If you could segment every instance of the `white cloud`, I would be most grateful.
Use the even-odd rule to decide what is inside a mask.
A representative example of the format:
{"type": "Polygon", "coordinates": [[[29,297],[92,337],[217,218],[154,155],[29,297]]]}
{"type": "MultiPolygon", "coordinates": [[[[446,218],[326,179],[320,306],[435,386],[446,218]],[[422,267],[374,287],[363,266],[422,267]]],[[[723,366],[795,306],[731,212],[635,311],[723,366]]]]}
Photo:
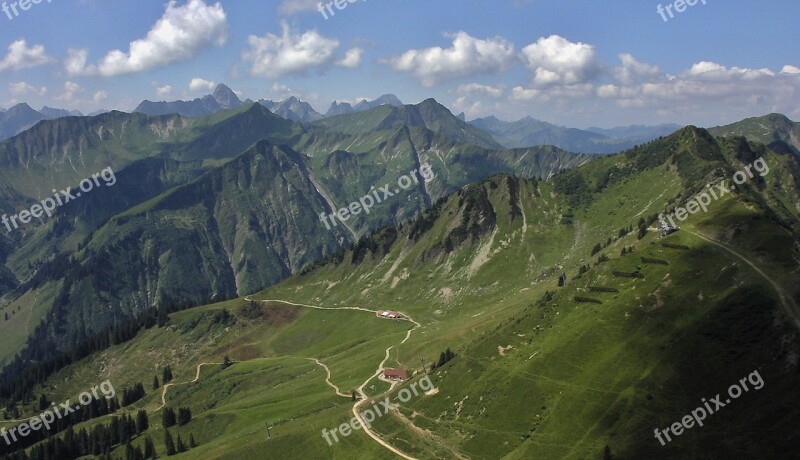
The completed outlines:
{"type": "Polygon", "coordinates": [[[619,55],[622,66],[614,69],[613,73],[618,80],[624,84],[631,84],[638,81],[655,77],[661,74],[659,66],[646,64],[638,61],[630,54],[624,53],[619,55]]]}
{"type": "Polygon", "coordinates": [[[474,118],[480,116],[484,112],[484,108],[483,104],[479,101],[469,102],[466,97],[462,96],[455,100],[452,105],[452,111],[455,113],[463,112],[468,118],[474,118]]]}
{"type": "Polygon", "coordinates": [[[243,60],[252,63],[249,74],[256,76],[277,77],[290,74],[304,74],[313,69],[323,70],[335,60],[335,52],[340,44],[338,40],[324,37],[315,30],[309,30],[302,34],[294,33],[286,22],[282,21],[281,26],[283,35],[279,36],[269,33],[262,37],[252,35],[248,37],[249,48],[242,53],[243,60]]]}
{"type": "Polygon", "coordinates": [[[283,0],[279,6],[278,11],[283,14],[289,15],[307,11],[312,11],[317,10],[320,0],[283,0]]]}
{"type": "Polygon", "coordinates": [[[104,90],[100,90],[102,91],[97,91],[94,95],[92,99],[95,104],[98,104],[108,99],[108,92],[104,90]]]}
{"type": "Polygon", "coordinates": [[[43,87],[37,88],[25,82],[19,82],[15,83],[8,84],[9,89],[9,93],[14,96],[20,96],[35,95],[44,96],[47,92],[47,88],[43,87]]]}
{"type": "Polygon", "coordinates": [[[788,74],[800,74],[800,68],[790,65],[785,65],[782,70],[781,73],[788,74]]]}
{"type": "Polygon", "coordinates": [[[8,48],[8,53],[0,62],[0,72],[8,70],[17,70],[44,65],[54,61],[54,59],[46,54],[44,46],[40,44],[28,48],[25,39],[19,39],[10,44],[8,48]]]}
{"type": "Polygon", "coordinates": [[[107,77],[135,73],[165,66],[173,63],[192,59],[205,49],[215,45],[220,46],[226,42],[228,25],[225,11],[219,2],[210,6],[203,0],[189,0],[184,6],[176,6],[176,0],[171,0],[167,3],[165,12],[143,39],[139,39],[131,42],[127,53],[120,50],[111,51],[96,65],[87,65],[88,50],[82,49],[69,49],[69,56],[65,62],[65,68],[69,75],[98,75],[107,77]]]}
{"type": "Polygon", "coordinates": [[[533,79],[535,84],[541,86],[560,84],[568,85],[588,82],[599,76],[602,72],[602,67],[593,46],[588,44],[572,42],[557,35],[552,35],[546,38],[542,37],[538,41],[523,48],[521,57],[526,66],[534,72],[533,79]]]}
{"type": "Polygon", "coordinates": [[[213,81],[209,81],[201,78],[192,78],[189,85],[189,89],[192,91],[209,91],[215,89],[215,84],[213,81]]]}
{"type": "Polygon", "coordinates": [[[458,93],[466,95],[483,95],[495,98],[499,98],[503,96],[505,90],[500,86],[494,86],[475,83],[461,84],[456,90],[458,93]]]}
{"type": "Polygon", "coordinates": [[[70,102],[75,102],[78,95],[84,92],[84,89],[78,84],[67,80],[64,84],[64,92],[60,95],[54,98],[61,101],[70,102]]]}
{"type": "Polygon", "coordinates": [[[521,86],[518,86],[513,88],[511,96],[512,100],[521,101],[530,101],[542,95],[543,91],[535,89],[525,88],[521,86]]]}
{"type": "Polygon", "coordinates": [[[173,89],[171,85],[165,85],[161,86],[157,86],[156,88],[156,92],[159,97],[163,97],[167,96],[171,94],[173,89]]]}
{"type": "Polygon", "coordinates": [[[502,72],[511,66],[516,60],[513,44],[501,37],[497,37],[484,40],[475,38],[460,30],[453,38],[452,46],[446,49],[435,47],[418,50],[410,50],[398,57],[390,59],[389,63],[395,70],[410,73],[419,79],[424,86],[432,86],[442,82],[461,77],[502,72]]]}
{"type": "Polygon", "coordinates": [[[343,67],[350,68],[355,68],[361,65],[362,57],[364,49],[359,48],[352,48],[347,51],[344,58],[338,61],[337,61],[336,65],[343,67]]]}

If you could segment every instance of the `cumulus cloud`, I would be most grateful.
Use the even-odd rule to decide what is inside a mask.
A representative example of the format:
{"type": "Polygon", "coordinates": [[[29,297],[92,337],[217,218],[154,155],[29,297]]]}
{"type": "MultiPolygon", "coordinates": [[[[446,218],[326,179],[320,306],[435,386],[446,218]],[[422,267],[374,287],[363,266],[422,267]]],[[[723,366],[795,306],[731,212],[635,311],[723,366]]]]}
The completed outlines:
{"type": "Polygon", "coordinates": [[[790,65],[785,65],[782,70],[781,73],[788,74],[800,74],[800,68],[790,65]]]}
{"type": "Polygon", "coordinates": [[[84,89],[78,84],[67,80],[64,84],[64,92],[60,95],[54,98],[61,101],[70,102],[75,102],[78,95],[84,92],[84,89]]]}
{"type": "Polygon", "coordinates": [[[171,85],[165,85],[161,86],[157,86],[156,88],[156,92],[159,97],[163,97],[167,96],[171,94],[173,89],[171,85]]]}
{"type": "Polygon", "coordinates": [[[488,74],[501,72],[509,68],[516,60],[514,45],[502,37],[483,39],[475,38],[460,30],[453,38],[452,47],[445,49],[438,47],[407,51],[400,56],[392,58],[388,62],[395,70],[410,73],[419,79],[424,86],[432,86],[442,82],[457,78],[482,74],[488,74]]]}
{"type": "Polygon", "coordinates": [[[361,65],[362,57],[364,50],[360,48],[352,48],[347,51],[344,58],[340,60],[335,63],[339,66],[349,68],[355,68],[361,65]]]}
{"type": "Polygon", "coordinates": [[[0,62],[0,73],[9,70],[17,70],[45,65],[54,61],[54,59],[46,54],[44,46],[40,44],[28,47],[25,39],[19,39],[10,44],[8,48],[8,53],[0,62]]]}
{"type": "Polygon", "coordinates": [[[213,81],[209,81],[201,78],[192,78],[189,85],[189,89],[192,91],[209,91],[215,89],[215,84],[213,81]]]}
{"type": "Polygon", "coordinates": [[[100,90],[102,91],[97,91],[93,96],[92,101],[96,104],[98,104],[108,99],[108,92],[104,90],[100,90]]]}
{"type": "Polygon", "coordinates": [[[494,86],[475,83],[471,83],[467,84],[463,84],[457,87],[456,92],[466,95],[479,95],[488,96],[494,98],[499,98],[503,96],[505,90],[500,86],[494,86]]]}
{"type": "Polygon", "coordinates": [[[614,69],[613,70],[615,78],[624,84],[631,84],[642,80],[653,78],[661,74],[659,66],[646,64],[638,61],[630,54],[624,53],[619,55],[622,66],[614,69]]]}
{"type": "Polygon", "coordinates": [[[290,74],[304,74],[313,69],[323,70],[335,61],[335,52],[340,44],[338,40],[324,37],[315,30],[310,30],[301,34],[293,32],[286,22],[281,22],[282,33],[280,36],[269,33],[262,37],[252,35],[248,37],[249,48],[243,52],[242,57],[245,62],[251,63],[250,74],[254,76],[277,77],[290,74]]]}
{"type": "Polygon", "coordinates": [[[19,97],[20,96],[35,95],[44,96],[47,92],[47,88],[45,87],[36,88],[35,86],[31,85],[26,82],[19,82],[15,83],[8,84],[8,90],[11,95],[19,97]]]}
{"type": "Polygon", "coordinates": [[[543,37],[522,49],[521,58],[527,67],[533,71],[533,82],[539,86],[546,86],[560,84],[569,85],[589,82],[599,76],[602,72],[602,66],[593,45],[576,42],[572,42],[558,35],[552,35],[547,38],[543,37]]]}
{"type": "Polygon", "coordinates": [[[791,103],[800,93],[800,72],[792,72],[792,66],[785,66],[779,73],[767,68],[756,69],[726,66],[712,61],[699,61],[683,71],[674,75],[657,72],[651,67],[645,73],[639,72],[636,78],[620,77],[617,71],[618,82],[598,86],[595,95],[601,99],[612,101],[618,108],[655,110],[661,113],[674,113],[686,117],[705,116],[718,118],[720,109],[733,118],[743,118],[757,113],[780,112],[791,114],[799,112],[791,103]]]}
{"type": "Polygon", "coordinates": [[[135,73],[161,67],[177,62],[193,59],[205,49],[216,45],[221,46],[227,41],[228,29],[226,14],[220,3],[207,5],[204,0],[189,0],[184,6],[177,6],[176,0],[171,0],[167,3],[165,12],[143,39],[139,39],[130,43],[128,51],[112,50],[97,64],[87,65],[88,50],[84,49],[69,49],[69,56],[64,63],[68,75],[89,76],[97,75],[107,77],[135,73]]]}

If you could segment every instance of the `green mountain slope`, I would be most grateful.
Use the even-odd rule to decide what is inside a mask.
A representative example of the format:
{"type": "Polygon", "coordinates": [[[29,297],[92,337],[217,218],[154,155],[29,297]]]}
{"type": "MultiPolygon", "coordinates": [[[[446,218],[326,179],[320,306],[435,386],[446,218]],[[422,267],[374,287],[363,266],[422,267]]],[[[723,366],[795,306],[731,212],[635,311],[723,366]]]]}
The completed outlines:
{"type": "MultiPolygon", "coordinates": [[[[64,350],[116,320],[136,314],[150,307],[194,304],[246,294],[274,284],[311,263],[335,253],[374,229],[409,219],[446,194],[498,171],[544,178],[593,159],[548,147],[514,150],[490,150],[452,138],[446,128],[456,119],[448,112],[437,112],[434,102],[430,111],[424,111],[429,127],[400,125],[390,130],[352,134],[320,130],[306,131],[301,125],[282,119],[257,103],[204,118],[158,117],[114,112],[96,117],[45,122],[4,144],[9,166],[6,175],[17,178],[8,185],[1,211],[12,213],[30,206],[31,198],[43,193],[29,184],[58,183],[101,169],[102,162],[113,160],[119,184],[58,209],[54,217],[3,237],[5,253],[0,254],[11,273],[4,271],[2,290],[7,310],[26,312],[26,333],[31,333],[50,308],[60,311],[45,321],[64,320],[65,335],[45,334],[45,341],[64,350]],[[320,214],[329,215],[385,187],[393,197],[343,223],[321,222],[320,214]],[[428,163],[435,177],[426,183],[412,173],[428,163]],[[400,191],[402,176],[415,176],[414,186],[400,191]],[[36,165],[19,175],[27,151],[36,165]],[[84,167],[63,172],[80,158],[84,167]],[[64,279],[70,280],[64,292],[60,286],[64,279]],[[49,136],[50,131],[63,132],[63,136],[49,136]],[[58,158],[56,151],[72,152],[58,158]]],[[[19,336],[0,355],[11,359],[24,341],[19,336]]]]}
{"type": "Polygon", "coordinates": [[[783,115],[774,113],[765,116],[750,118],[728,125],[708,129],[714,136],[736,136],[745,137],[752,141],[763,143],[776,151],[785,152],[791,152],[796,155],[800,156],[800,123],[794,122],[783,115]]]}
{"type": "MultiPolygon", "coordinates": [[[[179,383],[164,396],[169,406],[191,406],[195,419],[173,432],[197,437],[200,445],[180,458],[243,458],[280,452],[280,458],[397,458],[362,432],[356,432],[329,446],[320,434],[351,420],[351,392],[394,402],[421,377],[423,361],[436,390],[405,399],[396,410],[372,423],[374,435],[412,458],[602,458],[607,446],[614,458],[794,458],[800,407],[793,395],[800,381],[797,361],[798,293],[798,176],[796,159],[738,139],[719,140],[691,126],[666,138],[565,171],[546,181],[495,175],[438,200],[419,217],[399,227],[380,230],[327,262],[255,296],[259,304],[242,299],[173,314],[169,325],[147,329],[130,342],[115,345],[61,371],[31,393],[46,392],[51,400],[61,401],[83,390],[87,382],[110,378],[119,386],[148,381],[165,365],[172,364],[179,383]],[[666,237],[658,235],[656,214],[675,207],[716,181],[729,178],[762,157],[769,168],[682,222],[680,231],[666,237]],[[666,427],[756,371],[763,382],[723,408],[662,447],[652,430],[666,427]],[[383,366],[415,371],[412,382],[393,387],[375,377],[383,366]],[[380,309],[397,310],[414,320],[390,321],[375,316],[380,309]],[[448,346],[456,355],[447,362],[437,359],[448,346]],[[238,363],[223,370],[219,366],[226,355],[238,363]]],[[[159,423],[162,391],[150,391],[138,405],[151,413],[151,435],[163,453],[163,431],[159,423]]],[[[153,215],[203,193],[182,194],[178,188],[136,211],[153,215]]],[[[222,173],[215,171],[190,184],[203,190],[221,181],[205,179],[222,173]]],[[[34,413],[33,402],[18,406],[23,414],[34,413]]],[[[136,218],[133,212],[112,219],[136,218]]]]}

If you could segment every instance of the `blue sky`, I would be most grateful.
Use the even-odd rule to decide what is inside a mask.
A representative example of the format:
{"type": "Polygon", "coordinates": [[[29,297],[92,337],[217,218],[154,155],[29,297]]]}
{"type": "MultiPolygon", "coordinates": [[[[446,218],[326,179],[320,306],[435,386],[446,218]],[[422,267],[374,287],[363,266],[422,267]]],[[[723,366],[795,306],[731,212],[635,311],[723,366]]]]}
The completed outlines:
{"type": "Polygon", "coordinates": [[[777,111],[800,120],[800,33],[796,26],[800,5],[796,0],[701,0],[665,21],[656,8],[674,4],[663,0],[435,0],[357,0],[325,19],[314,0],[50,0],[42,0],[15,16],[8,0],[10,18],[0,11],[0,107],[26,102],[37,109],[44,105],[89,111],[104,108],[130,111],[142,100],[192,99],[210,93],[213,84],[224,82],[244,98],[282,100],[294,94],[324,113],[332,100],[351,101],[392,93],[411,104],[433,96],[456,113],[465,111],[468,118],[493,115],[510,120],[527,116],[575,127],[668,123],[714,125],[777,111]]]}

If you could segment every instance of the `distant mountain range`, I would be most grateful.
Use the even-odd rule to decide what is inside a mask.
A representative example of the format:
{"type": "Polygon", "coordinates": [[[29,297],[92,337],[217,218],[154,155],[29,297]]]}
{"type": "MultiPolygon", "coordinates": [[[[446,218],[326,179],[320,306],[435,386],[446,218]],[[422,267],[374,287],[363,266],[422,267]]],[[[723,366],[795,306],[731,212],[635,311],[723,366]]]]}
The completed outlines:
{"type": "Polygon", "coordinates": [[[133,112],[137,112],[155,116],[160,115],[177,114],[188,117],[197,117],[210,115],[226,109],[236,109],[242,107],[244,104],[229,87],[223,84],[219,84],[211,95],[207,95],[192,101],[184,101],[180,100],[169,102],[154,102],[146,100],[139,104],[133,112]]]}
{"type": "Polygon", "coordinates": [[[312,122],[323,118],[324,116],[316,111],[309,103],[301,101],[295,97],[291,97],[283,102],[277,102],[262,99],[257,102],[272,112],[286,119],[298,122],[312,122]]]}
{"type": "MultiPolygon", "coordinates": [[[[155,116],[159,115],[176,114],[188,117],[196,117],[212,115],[222,110],[237,109],[248,103],[254,102],[249,99],[243,102],[238,97],[230,88],[220,83],[212,94],[191,101],[153,102],[146,99],[133,111],[155,116]]],[[[325,115],[318,112],[307,102],[302,101],[294,96],[282,101],[275,101],[260,98],[257,102],[272,112],[286,119],[297,122],[308,123],[333,116],[366,111],[384,105],[400,106],[404,104],[394,95],[388,94],[371,101],[363,100],[354,106],[348,103],[333,103],[325,115]]]]}
{"type": "Polygon", "coordinates": [[[394,95],[390,94],[386,94],[372,101],[363,100],[354,106],[348,103],[339,103],[334,101],[326,113],[325,117],[327,117],[364,111],[379,107],[382,105],[388,105],[398,107],[404,104],[394,95]]]}
{"type": "Polygon", "coordinates": [[[593,128],[589,130],[583,130],[559,126],[532,118],[526,117],[515,122],[506,122],[491,116],[474,120],[470,124],[490,133],[495,140],[507,148],[517,148],[535,145],[553,145],[568,151],[599,154],[615,153],[669,134],[679,129],[680,125],[663,125],[650,127],[644,126],[633,126],[609,129],[593,128]]]}
{"type": "Polygon", "coordinates": [[[593,160],[591,156],[570,153],[551,146],[504,150],[489,134],[460,120],[434,99],[415,105],[386,105],[303,124],[278,116],[257,102],[204,117],[112,112],[93,117],[76,117],[44,122],[0,144],[0,213],[12,214],[49,195],[52,188],[65,188],[111,165],[119,182],[57,210],[53,217],[9,233],[0,231],[0,278],[0,295],[13,300],[32,290],[46,289],[38,299],[59,310],[55,315],[71,333],[56,340],[65,347],[113,322],[120,312],[138,313],[153,305],[197,304],[255,292],[300,271],[303,267],[343,250],[366,233],[407,220],[462,186],[501,172],[527,177],[546,177],[593,160]],[[382,184],[389,184],[427,162],[437,176],[431,183],[420,183],[398,197],[329,230],[318,219],[355,201],[382,184]],[[120,311],[104,309],[103,305],[119,305],[120,311]],[[87,285],[114,287],[84,290],[87,285]],[[90,313],[79,305],[92,305],[90,313]],[[94,318],[89,325],[83,315],[94,318]]]}
{"type": "Polygon", "coordinates": [[[21,103],[14,106],[9,109],[0,111],[0,140],[9,138],[30,128],[40,121],[60,118],[70,116],[82,116],[81,112],[52,108],[45,106],[41,110],[37,111],[33,109],[26,103],[21,103]]]}
{"type": "MultiPolygon", "coordinates": [[[[540,145],[551,145],[570,152],[593,154],[607,154],[622,151],[670,134],[681,128],[678,124],[665,124],[653,126],[636,125],[612,128],[591,127],[586,129],[569,128],[528,117],[512,122],[504,121],[490,115],[464,123],[456,129],[468,129],[457,136],[463,142],[474,142],[486,148],[516,149],[540,145]]],[[[338,116],[362,113],[384,106],[388,109],[375,114],[389,118],[378,120],[361,120],[372,128],[378,129],[382,126],[396,126],[399,120],[412,126],[427,126],[419,116],[409,113],[399,98],[392,94],[386,94],[374,100],[362,100],[354,105],[344,102],[333,102],[324,114],[317,111],[312,105],[293,96],[281,102],[261,99],[256,102],[284,119],[305,124],[312,124],[338,116]],[[392,107],[402,109],[398,111],[387,110],[392,107]]],[[[733,124],[708,129],[715,136],[744,136],[751,140],[764,143],[779,151],[787,151],[800,156],[800,125],[781,114],[771,114],[766,116],[750,118],[733,124]]],[[[226,110],[238,109],[253,101],[242,101],[227,85],[219,84],[211,94],[189,101],[154,102],[145,100],[133,111],[153,116],[176,114],[186,117],[204,117],[226,110]]],[[[81,112],[48,107],[36,111],[23,102],[8,109],[0,109],[0,140],[6,139],[27,130],[40,121],[70,116],[82,116],[81,112]]],[[[466,117],[462,113],[455,116],[453,120],[464,122],[466,117]]],[[[341,126],[341,122],[319,125],[329,127],[341,126]]],[[[89,114],[93,116],[109,112],[100,110],[89,114]]],[[[350,128],[358,126],[345,122],[350,128]]]]}

